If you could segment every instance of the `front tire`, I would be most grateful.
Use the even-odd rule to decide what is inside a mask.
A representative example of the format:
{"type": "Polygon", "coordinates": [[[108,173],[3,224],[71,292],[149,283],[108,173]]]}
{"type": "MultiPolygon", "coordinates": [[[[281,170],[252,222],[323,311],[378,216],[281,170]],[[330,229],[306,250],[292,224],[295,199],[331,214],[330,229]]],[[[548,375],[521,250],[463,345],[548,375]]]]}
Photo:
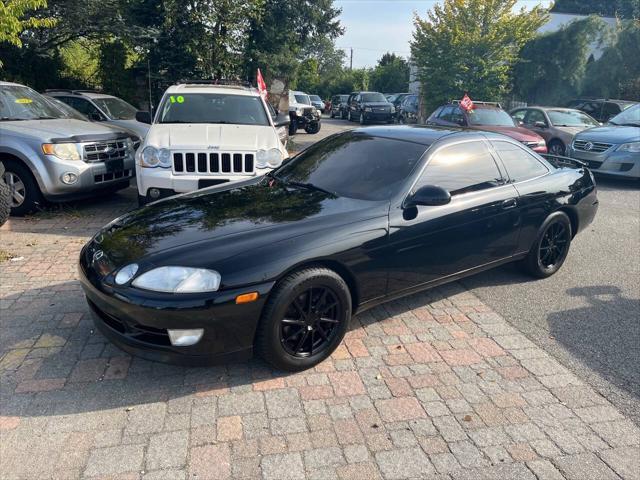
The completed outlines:
{"type": "Polygon", "coordinates": [[[305,129],[306,133],[311,134],[315,134],[319,132],[321,127],[321,126],[320,122],[316,122],[306,126],[305,129]]]}
{"type": "Polygon", "coordinates": [[[279,369],[289,371],[299,371],[313,367],[331,355],[342,340],[348,328],[352,309],[350,292],[344,280],[334,271],[324,268],[309,268],[290,274],[277,284],[264,308],[261,320],[257,330],[255,343],[256,351],[269,363],[279,369]]]}
{"type": "Polygon", "coordinates": [[[23,216],[36,210],[38,206],[42,201],[42,195],[38,185],[30,170],[22,164],[13,160],[5,161],[5,171],[2,178],[9,188],[11,193],[10,203],[11,209],[11,215],[18,216],[23,216]]]}
{"type": "Polygon", "coordinates": [[[570,220],[564,212],[555,212],[546,219],[539,231],[538,237],[532,246],[527,256],[522,263],[525,271],[531,275],[538,278],[546,278],[556,273],[562,266],[569,252],[572,236],[572,229],[570,220]]]}
{"type": "Polygon", "coordinates": [[[11,190],[5,182],[3,177],[5,169],[1,161],[0,164],[0,226],[4,225],[8,219],[10,214],[11,206],[11,190]]]}
{"type": "Polygon", "coordinates": [[[549,143],[548,149],[548,153],[552,155],[563,156],[564,156],[566,152],[566,148],[564,144],[564,143],[559,140],[554,140],[549,143]]]}
{"type": "Polygon", "coordinates": [[[289,125],[289,136],[292,136],[296,134],[298,126],[297,128],[297,125],[296,121],[295,119],[291,121],[289,125]]]}

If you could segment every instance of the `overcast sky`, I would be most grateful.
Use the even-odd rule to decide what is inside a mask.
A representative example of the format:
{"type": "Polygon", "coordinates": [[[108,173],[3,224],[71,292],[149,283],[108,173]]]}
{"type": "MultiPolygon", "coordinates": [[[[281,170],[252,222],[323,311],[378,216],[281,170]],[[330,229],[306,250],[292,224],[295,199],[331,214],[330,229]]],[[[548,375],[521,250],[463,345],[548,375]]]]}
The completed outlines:
{"type": "MultiPolygon", "coordinates": [[[[341,21],[346,30],[344,35],[336,40],[337,47],[345,49],[348,62],[351,46],[353,50],[353,64],[354,68],[374,66],[379,58],[387,51],[391,51],[408,58],[410,51],[409,43],[412,37],[413,25],[413,11],[417,12],[419,16],[425,17],[427,11],[439,0],[335,0],[336,7],[342,8],[341,21]]],[[[517,6],[534,6],[541,3],[548,5],[551,0],[520,0],[517,6]]]]}

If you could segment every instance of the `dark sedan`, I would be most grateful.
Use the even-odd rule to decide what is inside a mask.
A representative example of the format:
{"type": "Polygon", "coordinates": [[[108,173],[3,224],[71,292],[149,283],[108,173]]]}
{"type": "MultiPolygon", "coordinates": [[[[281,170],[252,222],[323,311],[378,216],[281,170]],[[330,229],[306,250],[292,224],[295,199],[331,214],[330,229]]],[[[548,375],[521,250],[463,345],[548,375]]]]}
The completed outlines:
{"type": "Polygon", "coordinates": [[[99,232],[80,252],[80,278],[98,328],[123,349],[149,358],[194,364],[248,357],[255,350],[278,369],[297,370],[308,368],[327,358],[343,338],[352,315],[380,303],[515,260],[536,278],[553,275],[566,259],[572,238],[593,220],[598,204],[593,178],[587,168],[556,167],[516,141],[498,134],[438,128],[398,126],[358,129],[333,136],[315,144],[267,176],[223,187],[214,187],[156,202],[113,221],[99,232]]]}

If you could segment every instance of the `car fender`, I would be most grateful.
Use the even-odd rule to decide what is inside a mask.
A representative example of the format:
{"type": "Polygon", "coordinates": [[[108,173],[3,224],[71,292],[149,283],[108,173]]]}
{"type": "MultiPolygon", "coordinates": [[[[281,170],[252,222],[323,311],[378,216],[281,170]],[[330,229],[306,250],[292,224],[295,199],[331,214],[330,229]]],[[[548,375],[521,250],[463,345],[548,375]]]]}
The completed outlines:
{"type": "Polygon", "coordinates": [[[40,189],[43,190],[45,186],[44,181],[40,173],[39,165],[42,169],[42,161],[39,154],[28,145],[24,149],[20,149],[6,145],[2,145],[0,148],[0,155],[5,154],[11,155],[19,160],[27,166],[36,180],[40,189]]]}

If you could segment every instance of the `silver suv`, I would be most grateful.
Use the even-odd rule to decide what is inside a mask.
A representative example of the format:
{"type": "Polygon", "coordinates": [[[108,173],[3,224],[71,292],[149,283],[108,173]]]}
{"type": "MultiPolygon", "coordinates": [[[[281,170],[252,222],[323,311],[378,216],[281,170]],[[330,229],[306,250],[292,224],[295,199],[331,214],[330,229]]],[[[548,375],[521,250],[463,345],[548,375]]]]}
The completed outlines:
{"type": "Polygon", "coordinates": [[[127,187],[135,172],[133,143],[131,133],[96,123],[67,118],[40,94],[23,85],[0,81],[0,158],[5,168],[3,178],[11,190],[11,215],[23,215],[32,211],[44,200],[53,201],[64,201],[75,198],[88,196],[107,191],[115,191],[127,187]]]}

